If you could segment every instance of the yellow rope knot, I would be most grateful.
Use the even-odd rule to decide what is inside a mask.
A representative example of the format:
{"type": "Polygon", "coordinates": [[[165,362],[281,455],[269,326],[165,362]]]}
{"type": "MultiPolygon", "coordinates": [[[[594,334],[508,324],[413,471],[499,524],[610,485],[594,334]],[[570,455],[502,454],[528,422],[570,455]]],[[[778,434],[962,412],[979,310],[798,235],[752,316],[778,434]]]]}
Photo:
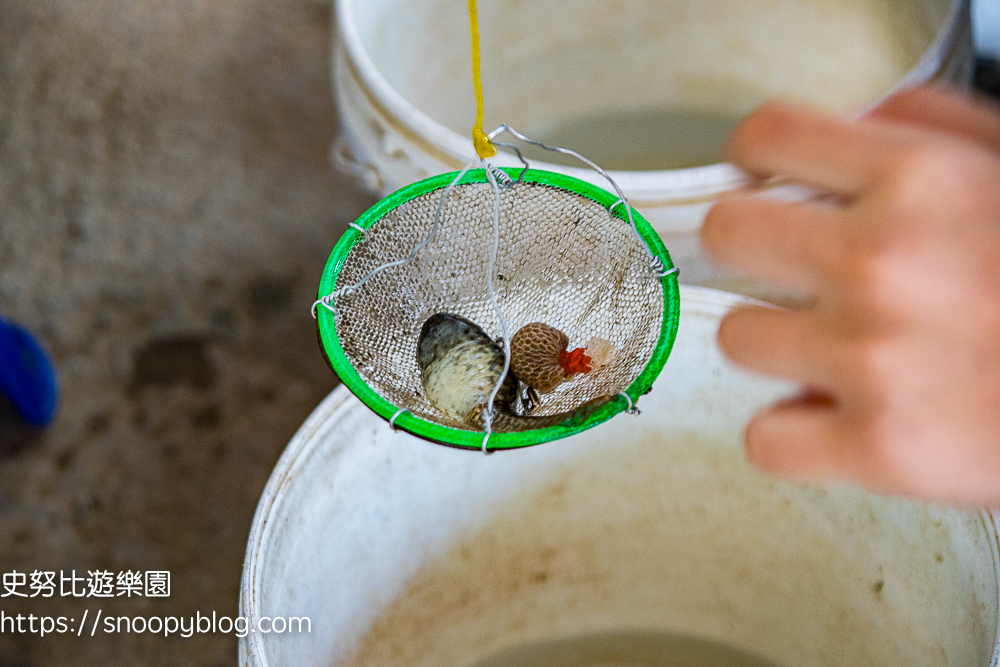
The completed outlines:
{"type": "Polygon", "coordinates": [[[484,131],[478,126],[474,126],[472,132],[472,136],[474,145],[477,155],[482,158],[489,158],[495,156],[498,152],[495,146],[484,131]]]}

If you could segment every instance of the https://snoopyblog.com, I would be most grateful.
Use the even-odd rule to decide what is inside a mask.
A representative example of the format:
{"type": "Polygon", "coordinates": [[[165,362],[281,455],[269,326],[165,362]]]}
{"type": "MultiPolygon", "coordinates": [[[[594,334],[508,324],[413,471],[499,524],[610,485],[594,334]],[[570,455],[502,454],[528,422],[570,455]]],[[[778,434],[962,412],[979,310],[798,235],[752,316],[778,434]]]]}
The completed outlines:
{"type": "MultiPolygon", "coordinates": [[[[199,634],[219,633],[232,634],[241,638],[253,634],[306,634],[312,631],[311,618],[303,616],[261,616],[255,619],[245,616],[230,616],[198,611],[193,615],[132,615],[105,614],[103,609],[84,609],[79,617],[12,613],[0,608],[0,634],[30,634],[40,636],[71,633],[79,637],[126,633],[189,637],[199,634]]],[[[122,571],[117,573],[105,570],[88,571],[85,575],[77,575],[76,571],[36,571],[29,573],[13,571],[2,574],[3,591],[0,595],[0,606],[4,599],[33,598],[69,597],[80,598],[106,598],[137,597],[160,598],[170,597],[170,571],[122,571]]]]}

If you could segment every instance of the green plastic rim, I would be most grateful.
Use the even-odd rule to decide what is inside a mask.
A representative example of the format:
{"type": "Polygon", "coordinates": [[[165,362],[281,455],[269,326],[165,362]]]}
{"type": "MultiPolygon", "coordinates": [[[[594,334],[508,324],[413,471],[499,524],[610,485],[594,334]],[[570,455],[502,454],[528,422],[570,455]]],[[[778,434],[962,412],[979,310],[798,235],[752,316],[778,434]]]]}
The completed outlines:
{"type": "MultiPolygon", "coordinates": [[[[465,449],[482,450],[484,433],[445,426],[405,412],[372,389],[355,370],[339,342],[334,314],[328,309],[320,306],[317,310],[317,325],[322,348],[333,370],[344,384],[366,405],[385,420],[393,420],[394,427],[435,443],[465,449]]],[[[674,344],[679,323],[680,303],[677,272],[661,277],[664,306],[659,338],[650,359],[640,374],[625,391],[634,405],[649,391],[665,365],[674,344]]],[[[492,433],[487,444],[487,451],[521,448],[561,439],[601,424],[629,408],[629,401],[620,396],[579,423],[567,422],[550,427],[513,433],[492,433]]],[[[379,201],[354,222],[360,229],[368,229],[391,211],[414,198],[447,187],[459,172],[451,172],[428,178],[404,187],[379,201]]],[[[527,169],[523,175],[523,181],[562,189],[590,199],[609,209],[619,199],[616,195],[576,178],[543,170],[527,169]]],[[[337,278],[352,249],[363,237],[363,232],[350,226],[334,247],[323,272],[317,297],[326,296],[334,291],[337,278]]],[[[670,255],[659,236],[642,216],[633,209],[633,221],[640,236],[652,254],[660,260],[666,270],[674,268],[670,255]]],[[[458,185],[488,182],[485,170],[471,170],[459,181],[458,185]]],[[[625,206],[616,206],[612,214],[628,225],[625,206]]],[[[522,168],[503,168],[514,179],[521,177],[522,168]]]]}

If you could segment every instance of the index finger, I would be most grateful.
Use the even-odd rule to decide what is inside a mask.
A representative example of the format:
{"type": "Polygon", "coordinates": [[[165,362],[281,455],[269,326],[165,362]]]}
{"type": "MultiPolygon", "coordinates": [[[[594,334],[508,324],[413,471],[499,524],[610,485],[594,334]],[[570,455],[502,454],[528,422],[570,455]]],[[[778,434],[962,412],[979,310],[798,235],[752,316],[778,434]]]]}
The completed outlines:
{"type": "Polygon", "coordinates": [[[780,176],[807,183],[822,190],[850,196],[860,193],[879,171],[882,138],[869,127],[817,109],[786,103],[777,102],[764,105],[745,118],[731,135],[726,150],[728,159],[748,172],[761,177],[780,176]]]}

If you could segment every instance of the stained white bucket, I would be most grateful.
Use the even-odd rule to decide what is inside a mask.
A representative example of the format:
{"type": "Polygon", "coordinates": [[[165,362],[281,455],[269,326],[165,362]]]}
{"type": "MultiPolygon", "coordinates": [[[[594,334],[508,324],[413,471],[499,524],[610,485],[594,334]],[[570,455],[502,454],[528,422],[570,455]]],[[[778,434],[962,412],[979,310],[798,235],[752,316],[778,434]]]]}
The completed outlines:
{"type": "MultiPolygon", "coordinates": [[[[785,97],[810,100],[843,110],[862,110],[900,85],[936,77],[967,82],[972,61],[968,0],[674,0],[668,3],[651,0],[535,0],[517,3],[480,0],[487,130],[506,122],[529,135],[561,142],[612,168],[655,169],[648,171],[611,171],[619,185],[665,239],[685,283],[722,286],[731,284],[701,257],[696,231],[713,198],[743,182],[739,172],[716,161],[718,146],[734,121],[768,98],[785,97]],[[692,151],[693,168],[671,169],[648,162],[662,156],[672,167],[680,155],[692,151]]],[[[427,176],[457,169],[474,157],[469,134],[474,114],[465,0],[336,0],[338,36],[334,50],[334,84],[343,132],[333,150],[334,163],[354,173],[381,195],[427,176]]],[[[608,187],[588,170],[539,164],[608,187]]]]}
{"type": "Polygon", "coordinates": [[[740,435],[750,413],[789,388],[739,372],[721,358],[714,341],[719,319],[740,297],[705,289],[684,287],[680,329],[672,355],[654,390],[640,401],[641,416],[624,415],[579,436],[533,448],[490,456],[433,445],[392,431],[342,387],[332,393],[302,427],[281,458],[265,490],[253,524],[241,586],[240,612],[257,622],[262,616],[310,617],[309,634],[250,634],[239,643],[243,667],[469,667],[492,654],[540,641],[617,632],[676,633],[714,640],[787,666],[866,665],[994,665],[998,615],[997,528],[991,516],[878,497],[848,489],[823,490],[774,481],[753,471],[744,461],[740,435]]]}

